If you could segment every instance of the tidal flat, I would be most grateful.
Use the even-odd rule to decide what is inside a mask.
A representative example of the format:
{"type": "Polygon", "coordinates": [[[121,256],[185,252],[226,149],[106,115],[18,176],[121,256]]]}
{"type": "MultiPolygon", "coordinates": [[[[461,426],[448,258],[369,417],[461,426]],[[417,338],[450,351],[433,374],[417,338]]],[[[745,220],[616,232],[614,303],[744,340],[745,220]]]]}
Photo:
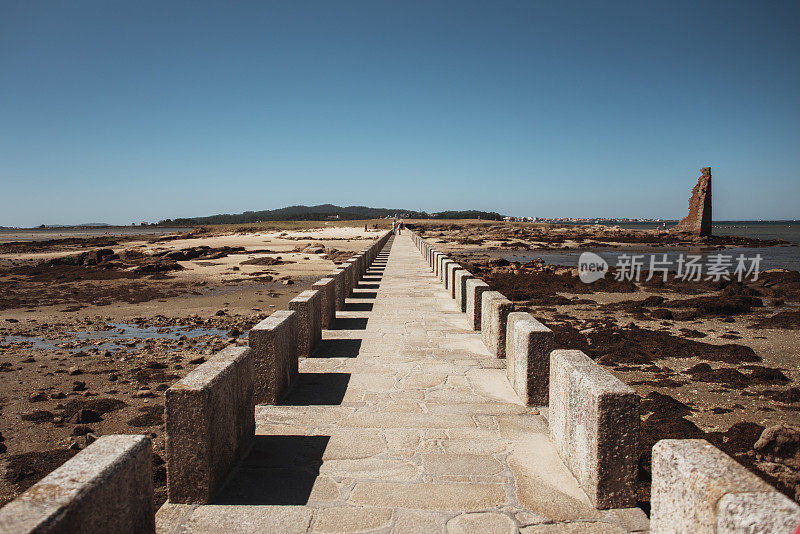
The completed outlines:
{"type": "Polygon", "coordinates": [[[791,242],[731,235],[706,238],[658,231],[616,227],[533,224],[471,223],[451,221],[446,223],[419,222],[415,227],[422,237],[514,302],[516,311],[527,311],[554,331],[556,348],[580,349],[637,391],[642,399],[639,484],[640,503],[649,502],[651,448],[658,440],[668,438],[705,438],[800,503],[800,271],[783,268],[766,268],[755,281],[747,279],[683,281],[674,272],[648,280],[646,265],[640,280],[616,280],[613,263],[605,278],[587,285],[578,277],[577,258],[582,251],[613,250],[616,256],[656,250],[660,253],[729,254],[743,248],[760,251],[763,256],[800,262],[800,250],[791,242]]]}
{"type": "Polygon", "coordinates": [[[208,227],[166,234],[64,235],[46,239],[8,241],[0,246],[0,505],[9,501],[103,434],[121,433],[150,435],[153,439],[157,507],[165,500],[164,432],[163,403],[165,389],[226,346],[247,344],[246,333],[252,326],[276,310],[285,309],[288,301],[385,231],[386,221],[359,222],[285,223],[208,227]]]}

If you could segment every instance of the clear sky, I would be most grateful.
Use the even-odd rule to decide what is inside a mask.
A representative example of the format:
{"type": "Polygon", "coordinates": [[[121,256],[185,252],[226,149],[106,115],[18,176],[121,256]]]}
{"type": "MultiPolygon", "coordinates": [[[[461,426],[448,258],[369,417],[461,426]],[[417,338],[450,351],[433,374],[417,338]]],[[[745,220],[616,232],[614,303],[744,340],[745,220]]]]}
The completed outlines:
{"type": "Polygon", "coordinates": [[[567,1],[218,1],[1,1],[0,6],[0,226],[98,222],[118,223],[322,203],[434,210],[474,208],[528,216],[683,217],[701,166],[713,167],[715,219],[800,218],[800,3],[784,1],[571,2],[567,1]]]}

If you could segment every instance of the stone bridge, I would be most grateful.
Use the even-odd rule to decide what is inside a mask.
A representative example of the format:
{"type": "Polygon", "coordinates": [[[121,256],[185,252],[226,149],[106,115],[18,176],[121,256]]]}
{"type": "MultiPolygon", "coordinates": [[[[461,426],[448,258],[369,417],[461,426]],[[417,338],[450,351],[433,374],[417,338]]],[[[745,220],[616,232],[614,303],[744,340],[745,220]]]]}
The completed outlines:
{"type": "Polygon", "coordinates": [[[650,519],[636,504],[638,398],[633,391],[578,351],[552,350],[552,333],[526,313],[513,312],[512,304],[412,232],[386,236],[293,300],[288,311],[277,312],[250,331],[250,346],[223,351],[169,389],[166,402],[169,501],[154,515],[140,503],[151,489],[148,442],[141,436],[108,436],[99,440],[0,511],[0,532],[66,531],[196,533],[273,532],[501,533],[572,532],[609,533],[646,532],[789,532],[800,520],[799,507],[702,440],[664,440],[653,450],[653,507],[650,519]],[[55,484],[64,491],[45,494],[55,484]]]}

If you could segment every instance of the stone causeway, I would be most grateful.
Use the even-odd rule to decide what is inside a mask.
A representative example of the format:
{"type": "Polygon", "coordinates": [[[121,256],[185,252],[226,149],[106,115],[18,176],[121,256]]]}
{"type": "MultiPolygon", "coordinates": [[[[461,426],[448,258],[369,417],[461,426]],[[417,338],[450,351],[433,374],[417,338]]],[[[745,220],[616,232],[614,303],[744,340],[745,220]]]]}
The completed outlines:
{"type": "Polygon", "coordinates": [[[662,440],[654,449],[651,517],[637,506],[639,399],[635,392],[579,351],[557,350],[549,330],[415,233],[407,229],[399,235],[386,234],[250,331],[249,346],[223,351],[172,386],[166,394],[168,501],[155,514],[142,512],[142,499],[151,491],[149,440],[140,436],[104,436],[0,511],[0,532],[318,533],[344,532],[407,533],[502,533],[763,532],[791,532],[800,521],[800,508],[703,440],[662,440]]]}

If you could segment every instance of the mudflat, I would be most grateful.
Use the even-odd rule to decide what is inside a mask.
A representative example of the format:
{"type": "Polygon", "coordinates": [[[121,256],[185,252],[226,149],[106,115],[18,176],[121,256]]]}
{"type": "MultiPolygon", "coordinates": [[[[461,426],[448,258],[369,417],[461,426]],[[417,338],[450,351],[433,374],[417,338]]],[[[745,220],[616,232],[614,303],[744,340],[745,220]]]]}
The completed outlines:
{"type": "Polygon", "coordinates": [[[153,438],[157,507],[165,500],[163,392],[173,383],[225,346],[246,344],[246,330],[276,310],[285,309],[288,301],[382,233],[386,222],[365,221],[207,227],[168,235],[109,235],[0,243],[0,505],[8,502],[101,435],[115,433],[147,434],[153,438]]]}

